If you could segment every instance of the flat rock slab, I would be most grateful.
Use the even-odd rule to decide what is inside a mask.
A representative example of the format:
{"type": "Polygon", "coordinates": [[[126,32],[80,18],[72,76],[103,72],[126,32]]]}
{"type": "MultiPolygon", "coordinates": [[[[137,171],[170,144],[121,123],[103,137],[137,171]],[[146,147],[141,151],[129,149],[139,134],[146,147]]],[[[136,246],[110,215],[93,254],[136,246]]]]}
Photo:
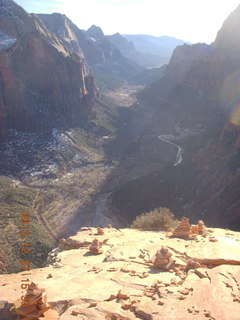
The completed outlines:
{"type": "Polygon", "coordinates": [[[233,239],[226,238],[222,237],[215,237],[219,241],[214,242],[210,245],[208,241],[204,242],[199,242],[186,248],[186,254],[190,257],[203,264],[211,264],[215,265],[228,264],[233,264],[240,265],[240,241],[233,239]]]}
{"type": "MultiPolygon", "coordinates": [[[[240,320],[240,264],[240,233],[218,229],[213,229],[212,235],[219,241],[213,243],[207,238],[197,237],[199,241],[167,238],[164,232],[145,232],[128,229],[124,229],[120,231],[104,229],[104,236],[98,236],[99,240],[109,238],[108,243],[102,246],[103,254],[97,255],[89,254],[88,248],[82,248],[63,251],[57,254],[63,267],[59,268],[49,267],[31,270],[25,274],[21,273],[0,276],[0,300],[14,301],[22,296],[21,280],[27,278],[37,283],[39,287],[46,289],[47,300],[61,315],[61,320],[82,319],[100,320],[105,319],[131,319],[170,320],[204,320],[240,320]],[[186,257],[188,256],[202,262],[206,266],[195,270],[191,270],[187,273],[174,271],[166,272],[160,271],[154,268],[147,262],[162,246],[167,246],[173,255],[172,257],[184,268],[186,257]],[[125,300],[115,298],[120,290],[127,293],[129,299],[125,300]],[[157,283],[158,291],[151,293],[152,286],[157,283]],[[215,267],[210,269],[208,263],[215,267]],[[106,257],[111,257],[110,261],[106,257]],[[111,301],[107,301],[112,296],[111,301]]],[[[95,229],[81,231],[73,238],[79,241],[84,238],[88,238],[92,241],[96,237],[95,229]]]]}

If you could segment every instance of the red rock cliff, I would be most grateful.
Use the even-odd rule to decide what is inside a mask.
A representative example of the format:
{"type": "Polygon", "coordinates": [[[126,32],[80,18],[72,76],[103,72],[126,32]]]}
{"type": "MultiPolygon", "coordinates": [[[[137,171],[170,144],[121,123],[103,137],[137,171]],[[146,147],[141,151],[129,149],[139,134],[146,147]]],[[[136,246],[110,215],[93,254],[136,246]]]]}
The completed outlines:
{"type": "Polygon", "coordinates": [[[90,73],[80,50],[79,53],[73,53],[64,46],[63,42],[50,32],[37,16],[29,14],[11,0],[0,0],[0,134],[4,134],[11,128],[17,129],[23,131],[37,131],[44,132],[49,130],[54,127],[61,127],[78,125],[80,121],[91,117],[93,107],[95,98],[95,91],[94,80],[90,73]]]}

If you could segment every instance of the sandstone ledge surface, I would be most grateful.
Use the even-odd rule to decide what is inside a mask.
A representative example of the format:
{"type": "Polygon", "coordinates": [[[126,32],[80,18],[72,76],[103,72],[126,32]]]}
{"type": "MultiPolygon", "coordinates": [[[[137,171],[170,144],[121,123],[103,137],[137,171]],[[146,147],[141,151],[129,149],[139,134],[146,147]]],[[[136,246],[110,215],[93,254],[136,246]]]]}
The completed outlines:
{"type": "Polygon", "coordinates": [[[70,240],[75,240],[74,244],[79,243],[80,248],[60,251],[57,255],[57,263],[52,262],[48,267],[15,274],[0,275],[0,300],[5,300],[11,303],[22,296],[21,281],[26,277],[38,284],[41,288],[45,288],[48,302],[60,314],[59,318],[52,319],[71,320],[75,319],[90,320],[112,319],[181,320],[191,319],[200,320],[204,319],[217,320],[240,320],[240,233],[221,229],[211,229],[206,237],[198,236],[193,240],[188,240],[166,237],[166,232],[150,232],[127,229],[118,230],[113,228],[103,228],[104,234],[99,235],[96,228],[83,228],[70,240]],[[162,246],[168,247],[176,266],[168,271],[162,271],[155,268],[150,260],[162,246]],[[101,244],[103,253],[95,255],[90,252],[86,243],[90,243],[97,238],[101,244]],[[191,261],[198,262],[198,267],[191,267],[191,261]]]}

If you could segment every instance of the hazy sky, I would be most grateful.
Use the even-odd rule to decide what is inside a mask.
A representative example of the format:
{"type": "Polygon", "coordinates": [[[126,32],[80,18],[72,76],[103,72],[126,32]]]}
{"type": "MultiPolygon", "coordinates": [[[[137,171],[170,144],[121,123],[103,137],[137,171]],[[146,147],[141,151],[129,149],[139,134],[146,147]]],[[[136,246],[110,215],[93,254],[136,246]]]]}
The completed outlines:
{"type": "Polygon", "coordinates": [[[16,0],[16,2],[29,12],[40,13],[45,13],[60,12],[65,14],[81,29],[86,29],[94,24],[100,26],[103,30],[105,34],[112,34],[117,32],[131,34],[149,34],[157,36],[166,35],[171,36],[195,43],[196,42],[205,42],[209,43],[214,41],[217,32],[228,15],[240,4],[240,0],[140,0],[16,0]]]}

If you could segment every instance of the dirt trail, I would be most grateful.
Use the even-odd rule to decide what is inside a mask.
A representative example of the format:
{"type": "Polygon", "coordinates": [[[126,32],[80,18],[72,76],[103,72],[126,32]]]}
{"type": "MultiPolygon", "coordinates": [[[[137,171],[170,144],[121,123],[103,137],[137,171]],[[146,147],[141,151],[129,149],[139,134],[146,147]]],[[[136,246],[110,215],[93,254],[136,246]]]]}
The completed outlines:
{"type": "Polygon", "coordinates": [[[39,199],[37,198],[35,201],[36,204],[37,202],[36,211],[36,215],[39,221],[43,226],[48,234],[56,241],[60,240],[59,239],[57,236],[48,225],[44,218],[43,219],[42,212],[42,204],[40,201],[38,204],[39,199]]]}

